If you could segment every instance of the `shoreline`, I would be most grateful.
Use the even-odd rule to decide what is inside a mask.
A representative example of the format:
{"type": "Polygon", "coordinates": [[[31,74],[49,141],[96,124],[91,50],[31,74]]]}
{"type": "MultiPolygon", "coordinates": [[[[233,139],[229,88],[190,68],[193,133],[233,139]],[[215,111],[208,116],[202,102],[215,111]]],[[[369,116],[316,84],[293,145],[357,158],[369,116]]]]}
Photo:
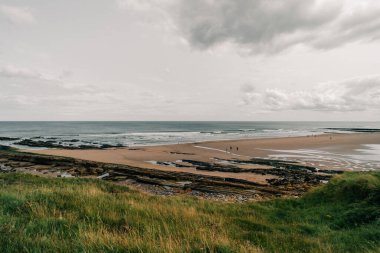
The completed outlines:
{"type": "Polygon", "coordinates": [[[367,123],[366,125],[355,123],[332,124],[317,122],[313,124],[302,122],[296,125],[289,122],[282,124],[275,122],[263,124],[262,123],[240,124],[236,122],[227,123],[219,122],[216,126],[206,122],[198,125],[190,124],[189,126],[167,123],[165,124],[153,123],[142,125],[137,129],[135,124],[130,123],[105,125],[99,124],[85,124],[85,126],[90,127],[93,131],[86,131],[82,124],[78,125],[79,129],[74,131],[75,122],[71,122],[66,126],[70,129],[66,132],[47,123],[40,125],[41,129],[37,131],[32,136],[27,125],[15,125],[14,128],[4,131],[0,136],[0,145],[5,145],[14,147],[20,149],[43,149],[47,148],[68,149],[101,149],[127,147],[144,147],[168,145],[210,142],[219,141],[227,141],[253,139],[312,136],[317,135],[347,133],[380,133],[380,125],[367,123]]]}
{"type": "MultiPolygon", "coordinates": [[[[5,143],[5,145],[12,145],[10,146],[19,150],[34,151],[55,149],[72,150],[90,150],[97,149],[104,150],[102,149],[121,148],[119,149],[128,148],[140,148],[149,147],[168,146],[175,145],[198,144],[212,142],[222,142],[235,141],[250,140],[273,139],[289,138],[304,137],[308,137],[319,136],[327,134],[348,134],[369,133],[373,132],[330,132],[324,131],[326,132],[316,132],[312,134],[310,132],[307,134],[287,135],[281,136],[253,136],[248,138],[244,137],[234,138],[208,139],[197,141],[174,142],[163,143],[137,144],[127,145],[123,146],[122,144],[113,145],[113,144],[100,143],[100,146],[91,145],[87,144],[83,144],[79,146],[67,146],[59,144],[52,144],[51,139],[58,140],[58,138],[52,137],[48,137],[46,138],[42,136],[34,137],[28,137],[24,138],[20,137],[0,137],[0,141],[18,141],[14,143],[5,143]],[[36,141],[34,140],[40,138],[45,139],[45,141],[38,140],[36,141]]],[[[64,140],[67,142],[79,142],[79,140],[75,138],[70,140],[64,140]]]]}
{"type": "MultiPolygon", "coordinates": [[[[196,142],[187,144],[182,144],[151,146],[144,146],[128,148],[120,148],[96,150],[72,150],[58,149],[36,150],[23,150],[32,153],[68,157],[92,161],[127,165],[136,167],[168,171],[187,172],[213,176],[232,176],[236,178],[252,180],[260,182],[262,179],[249,173],[233,173],[217,171],[198,171],[195,166],[180,166],[187,165],[177,161],[192,160],[214,164],[221,164],[216,159],[223,161],[234,159],[240,160],[258,158],[276,159],[276,156],[282,156],[281,160],[295,161],[307,166],[311,166],[321,169],[354,170],[367,169],[380,169],[380,161],[368,161],[352,158],[351,156],[360,155],[359,149],[368,144],[380,145],[380,133],[355,133],[345,134],[339,133],[308,136],[252,139],[196,142]],[[175,162],[179,166],[172,166],[175,162]]],[[[248,166],[237,166],[243,168],[248,166]]]]}
{"type": "Polygon", "coordinates": [[[258,200],[282,196],[299,196],[311,188],[326,183],[335,175],[349,169],[347,163],[347,156],[339,169],[332,168],[332,163],[336,162],[336,158],[327,161],[331,166],[319,166],[311,163],[309,159],[317,157],[314,153],[307,157],[295,157],[294,153],[288,154],[290,159],[274,157],[275,155],[295,151],[305,156],[305,150],[316,150],[322,153],[323,159],[337,151],[349,153],[354,151],[366,144],[380,145],[380,133],[343,134],[321,135],[310,137],[296,137],[216,141],[210,141],[199,143],[153,146],[148,147],[92,150],[61,150],[57,149],[41,150],[19,150],[12,152],[1,151],[3,157],[9,157],[0,162],[14,171],[52,177],[89,177],[110,180],[129,187],[157,195],[168,195],[187,194],[204,198],[238,201],[245,200],[258,200]]]}

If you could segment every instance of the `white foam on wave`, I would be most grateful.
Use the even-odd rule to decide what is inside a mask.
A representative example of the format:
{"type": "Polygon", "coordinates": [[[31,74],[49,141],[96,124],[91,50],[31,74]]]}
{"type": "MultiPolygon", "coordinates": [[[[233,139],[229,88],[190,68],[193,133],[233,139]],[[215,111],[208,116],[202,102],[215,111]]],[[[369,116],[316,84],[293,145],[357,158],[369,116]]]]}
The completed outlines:
{"type": "Polygon", "coordinates": [[[128,136],[164,136],[186,136],[200,134],[202,133],[197,131],[195,132],[143,132],[129,133],[125,133],[121,135],[128,136]]]}

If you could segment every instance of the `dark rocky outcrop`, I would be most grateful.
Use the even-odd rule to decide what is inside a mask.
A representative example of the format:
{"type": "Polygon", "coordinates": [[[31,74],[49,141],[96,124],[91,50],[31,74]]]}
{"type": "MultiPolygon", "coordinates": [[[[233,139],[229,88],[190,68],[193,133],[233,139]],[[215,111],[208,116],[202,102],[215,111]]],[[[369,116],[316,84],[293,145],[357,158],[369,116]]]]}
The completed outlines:
{"type": "MultiPolygon", "coordinates": [[[[110,148],[123,147],[124,146],[120,144],[116,145],[104,144],[98,145],[84,144],[75,146],[71,144],[69,145],[65,145],[60,142],[57,143],[55,140],[46,140],[48,141],[40,140],[28,139],[24,139],[22,140],[14,143],[14,144],[19,145],[31,147],[48,148],[70,149],[105,149],[110,148]]],[[[64,141],[73,143],[75,142],[79,142],[79,140],[75,139],[66,141],[64,141]]]]}
{"type": "Polygon", "coordinates": [[[279,177],[278,179],[268,179],[267,181],[270,185],[279,186],[281,185],[300,184],[306,183],[312,185],[316,185],[323,181],[329,180],[333,175],[343,173],[342,171],[332,170],[320,170],[314,167],[296,164],[298,162],[267,159],[262,159],[254,158],[256,159],[244,160],[225,160],[231,164],[224,165],[192,160],[184,160],[182,161],[193,165],[198,170],[240,173],[251,173],[263,175],[273,175],[279,177]],[[241,168],[232,164],[245,164],[266,165],[271,167],[269,168],[260,169],[256,168],[249,169],[241,168]]]}
{"type": "Polygon", "coordinates": [[[0,137],[0,141],[13,141],[18,140],[21,138],[13,137],[0,137]]]}

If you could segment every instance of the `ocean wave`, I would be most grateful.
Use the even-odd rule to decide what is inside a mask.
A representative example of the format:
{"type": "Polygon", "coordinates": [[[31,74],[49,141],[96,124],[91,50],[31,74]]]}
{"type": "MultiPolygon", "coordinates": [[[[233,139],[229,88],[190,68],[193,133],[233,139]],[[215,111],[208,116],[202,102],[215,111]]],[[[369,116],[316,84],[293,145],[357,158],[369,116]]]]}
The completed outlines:
{"type": "Polygon", "coordinates": [[[254,129],[238,129],[238,131],[243,132],[255,132],[258,130],[254,129]]]}
{"type": "Polygon", "coordinates": [[[264,132],[280,132],[285,130],[281,128],[277,129],[265,129],[261,130],[264,132]]]}

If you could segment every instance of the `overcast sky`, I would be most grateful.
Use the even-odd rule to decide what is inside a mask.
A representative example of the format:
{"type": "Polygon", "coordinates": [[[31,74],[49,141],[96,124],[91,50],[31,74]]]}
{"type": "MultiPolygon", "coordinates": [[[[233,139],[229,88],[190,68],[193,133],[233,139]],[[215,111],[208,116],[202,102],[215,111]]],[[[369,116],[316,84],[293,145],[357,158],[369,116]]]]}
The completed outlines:
{"type": "Polygon", "coordinates": [[[259,120],[357,120],[380,121],[380,0],[374,0],[184,0],[0,0],[0,120],[259,120]]]}

